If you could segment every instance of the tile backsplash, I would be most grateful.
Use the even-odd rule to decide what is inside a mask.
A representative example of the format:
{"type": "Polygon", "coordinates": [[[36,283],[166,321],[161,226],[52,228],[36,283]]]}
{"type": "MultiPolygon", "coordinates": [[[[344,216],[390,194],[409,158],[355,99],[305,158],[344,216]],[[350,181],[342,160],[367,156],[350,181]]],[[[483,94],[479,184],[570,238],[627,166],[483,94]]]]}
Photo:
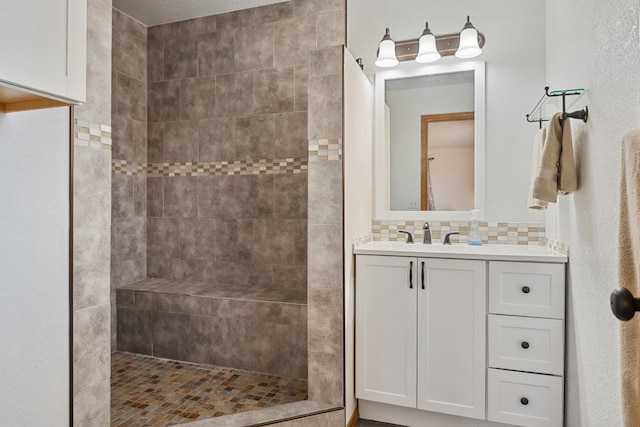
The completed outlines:
{"type": "MultiPolygon", "coordinates": [[[[520,223],[479,221],[479,228],[480,236],[484,244],[538,245],[545,245],[545,229],[543,223],[520,223]]],[[[407,238],[399,230],[409,231],[413,234],[416,241],[422,241],[424,235],[423,230],[424,221],[402,220],[372,220],[373,240],[388,241],[401,241],[407,238]]],[[[452,243],[466,243],[468,238],[470,226],[470,221],[429,221],[433,242],[440,242],[448,232],[459,232],[459,235],[452,236],[452,243]]]]}

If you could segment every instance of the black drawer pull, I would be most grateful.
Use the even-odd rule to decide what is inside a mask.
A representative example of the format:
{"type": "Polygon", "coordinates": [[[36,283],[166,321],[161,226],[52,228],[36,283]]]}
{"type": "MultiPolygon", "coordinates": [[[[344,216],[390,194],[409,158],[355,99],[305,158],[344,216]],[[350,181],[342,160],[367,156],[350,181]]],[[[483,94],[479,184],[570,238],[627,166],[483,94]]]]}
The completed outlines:
{"type": "Polygon", "coordinates": [[[529,402],[527,398],[526,397],[522,397],[520,400],[520,402],[521,404],[527,406],[529,402]]]}
{"type": "Polygon", "coordinates": [[[424,269],[425,261],[421,262],[421,287],[424,291],[425,287],[425,280],[424,282],[425,277],[425,273],[424,269]]]}
{"type": "Polygon", "coordinates": [[[413,263],[411,260],[410,265],[409,279],[410,285],[410,289],[414,288],[413,287],[413,263]]]}
{"type": "Polygon", "coordinates": [[[530,293],[531,290],[530,289],[528,286],[523,286],[521,290],[522,290],[522,292],[526,294],[530,293]]]}
{"type": "Polygon", "coordinates": [[[528,349],[530,346],[528,342],[524,341],[521,343],[521,347],[524,349],[528,349]]]}

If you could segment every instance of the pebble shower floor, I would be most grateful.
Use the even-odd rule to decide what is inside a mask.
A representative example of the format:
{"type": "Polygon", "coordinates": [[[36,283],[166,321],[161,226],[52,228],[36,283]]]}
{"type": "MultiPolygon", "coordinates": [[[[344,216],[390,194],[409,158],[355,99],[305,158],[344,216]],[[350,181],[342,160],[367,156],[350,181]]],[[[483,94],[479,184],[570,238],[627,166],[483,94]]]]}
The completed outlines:
{"type": "Polygon", "coordinates": [[[211,365],[161,359],[130,353],[116,352],[111,355],[111,427],[134,427],[151,426],[158,427],[178,424],[232,414],[287,403],[305,400],[307,396],[307,381],[211,365]]]}

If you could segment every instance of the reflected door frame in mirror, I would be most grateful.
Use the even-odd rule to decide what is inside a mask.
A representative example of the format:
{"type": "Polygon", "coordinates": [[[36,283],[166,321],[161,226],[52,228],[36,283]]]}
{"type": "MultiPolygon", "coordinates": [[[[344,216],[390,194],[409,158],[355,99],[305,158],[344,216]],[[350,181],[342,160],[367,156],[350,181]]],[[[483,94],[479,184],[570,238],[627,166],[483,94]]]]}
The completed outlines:
{"type": "Polygon", "coordinates": [[[469,71],[474,73],[474,204],[474,209],[480,209],[484,215],[485,184],[485,63],[481,61],[468,61],[448,64],[426,65],[414,66],[406,68],[381,71],[375,74],[374,95],[374,219],[401,220],[470,220],[470,211],[402,211],[390,209],[390,151],[385,109],[385,88],[387,80],[392,80],[469,71]]]}
{"type": "Polygon", "coordinates": [[[450,123],[458,121],[474,121],[474,111],[462,112],[435,114],[421,115],[420,161],[420,211],[436,210],[438,209],[431,209],[432,197],[429,197],[431,186],[430,162],[436,159],[428,153],[430,148],[429,139],[429,123],[450,123]]]}

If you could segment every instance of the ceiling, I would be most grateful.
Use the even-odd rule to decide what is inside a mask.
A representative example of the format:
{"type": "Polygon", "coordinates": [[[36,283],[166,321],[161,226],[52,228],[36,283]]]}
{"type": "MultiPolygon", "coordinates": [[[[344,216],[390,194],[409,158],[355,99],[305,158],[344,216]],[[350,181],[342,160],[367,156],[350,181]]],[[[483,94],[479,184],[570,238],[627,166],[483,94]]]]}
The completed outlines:
{"type": "Polygon", "coordinates": [[[227,12],[282,2],[283,0],[113,0],[113,7],[123,12],[147,26],[151,26],[227,12]]]}

